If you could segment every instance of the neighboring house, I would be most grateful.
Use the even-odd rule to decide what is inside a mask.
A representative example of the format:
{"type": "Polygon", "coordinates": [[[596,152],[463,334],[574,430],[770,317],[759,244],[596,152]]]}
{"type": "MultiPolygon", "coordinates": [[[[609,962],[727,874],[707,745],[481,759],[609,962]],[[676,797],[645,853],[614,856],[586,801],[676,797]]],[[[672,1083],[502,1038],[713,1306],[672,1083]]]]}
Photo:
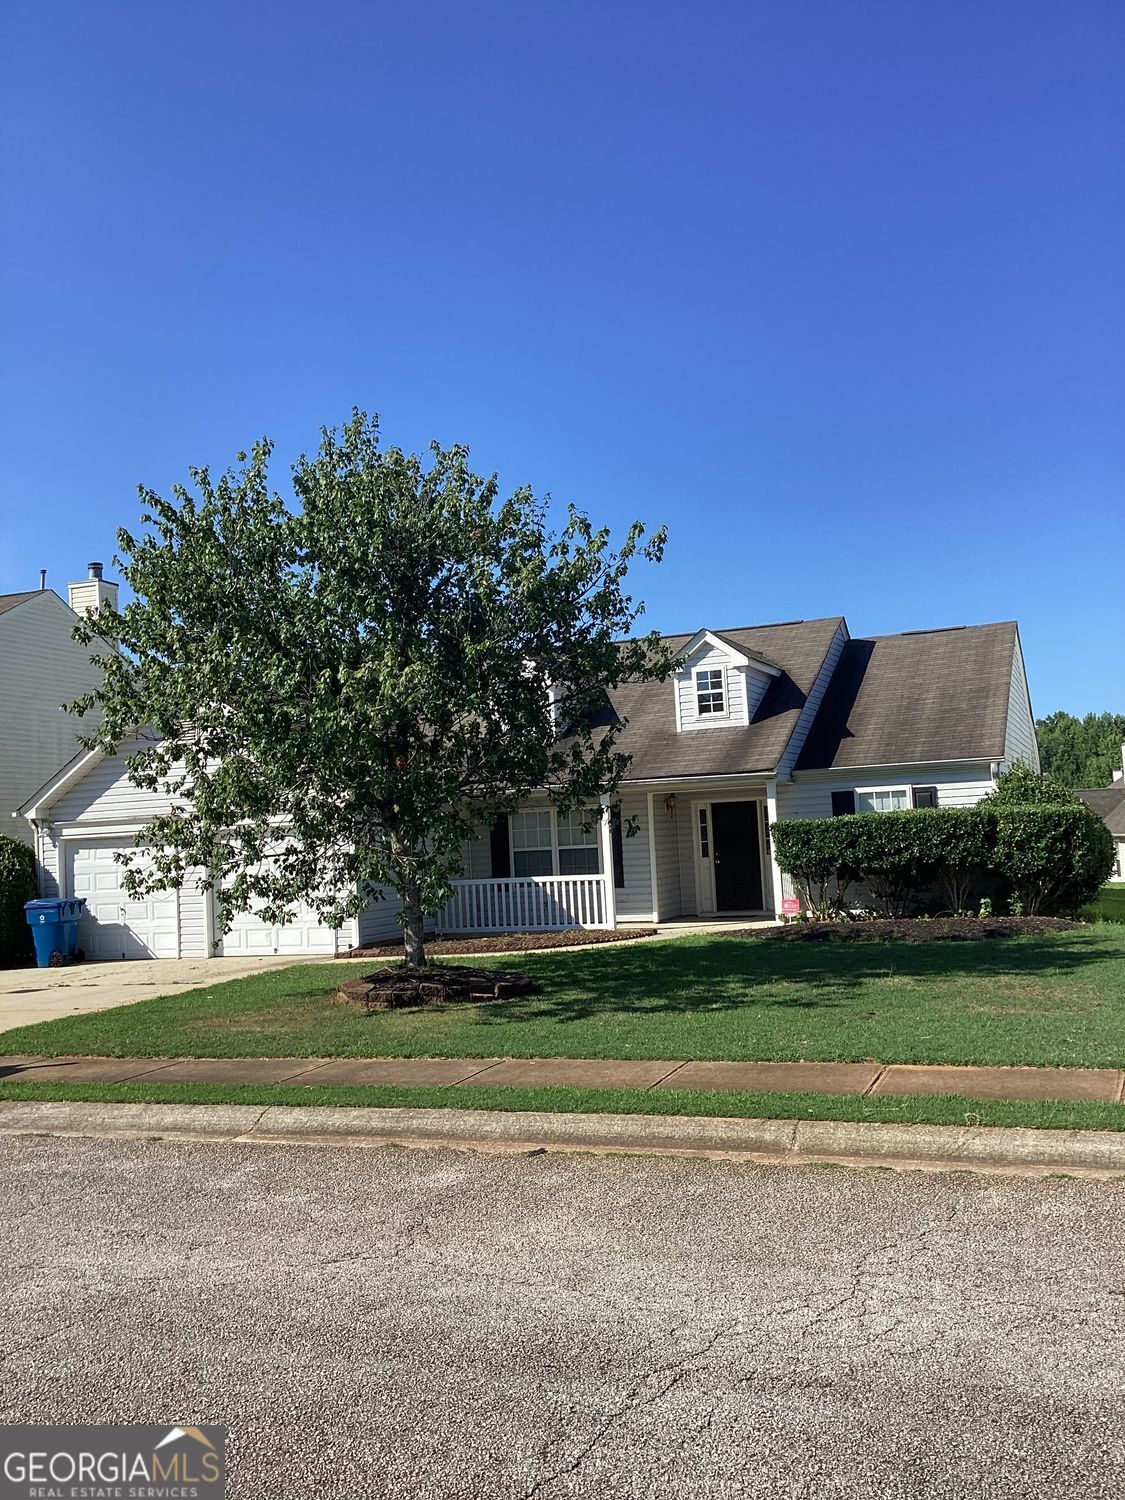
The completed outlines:
{"type": "MultiPolygon", "coordinates": [[[[633,758],[614,813],[561,817],[541,795],[464,846],[464,875],[437,923],[445,931],[502,931],[662,922],[681,917],[774,915],[795,894],[774,863],[770,828],[778,820],[866,810],[971,805],[994,788],[999,772],[1020,759],[1038,768],[1038,753],[1018,630],[1014,622],[853,639],[842,617],[670,637],[684,664],[671,682],[624,685],[606,705],[607,717],[627,721],[617,745],[633,758]]],[[[44,892],[86,895],[94,914],[83,933],[86,949],[99,956],[298,952],[323,953],[399,934],[395,903],[376,901],[338,933],[325,929],[309,911],[283,929],[243,915],[219,942],[213,897],[192,878],[181,890],[134,903],[125,896],[114,854],[132,846],[132,835],[170,800],[134,788],[127,775],[128,744],[115,757],[79,756],[22,809],[35,823],[44,892]]]]}
{"type": "Polygon", "coordinates": [[[1116,883],[1125,882],[1125,744],[1122,748],[1122,770],[1114,772],[1114,782],[1109,788],[1080,789],[1075,793],[1102,818],[1115,840],[1116,864],[1109,881],[1116,883]]]}
{"type": "Polygon", "coordinates": [[[102,563],[91,563],[87,580],[68,585],[69,605],[49,588],[0,596],[0,747],[0,832],[33,843],[33,832],[24,818],[14,815],[26,798],[76,752],[80,722],[61,708],[98,684],[101,675],[91,663],[89,649],[71,639],[78,613],[98,608],[104,598],[116,603],[117,585],[102,579],[102,563]]]}

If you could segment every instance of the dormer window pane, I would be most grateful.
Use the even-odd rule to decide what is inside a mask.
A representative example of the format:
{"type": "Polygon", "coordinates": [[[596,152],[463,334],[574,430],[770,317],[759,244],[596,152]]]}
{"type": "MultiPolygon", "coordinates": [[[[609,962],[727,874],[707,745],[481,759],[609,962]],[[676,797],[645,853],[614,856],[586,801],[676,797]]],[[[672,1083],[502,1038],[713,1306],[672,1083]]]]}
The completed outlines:
{"type": "Polygon", "coordinates": [[[724,690],[723,673],[721,669],[701,669],[696,671],[695,676],[697,699],[697,711],[700,716],[721,715],[726,712],[724,690]]]}

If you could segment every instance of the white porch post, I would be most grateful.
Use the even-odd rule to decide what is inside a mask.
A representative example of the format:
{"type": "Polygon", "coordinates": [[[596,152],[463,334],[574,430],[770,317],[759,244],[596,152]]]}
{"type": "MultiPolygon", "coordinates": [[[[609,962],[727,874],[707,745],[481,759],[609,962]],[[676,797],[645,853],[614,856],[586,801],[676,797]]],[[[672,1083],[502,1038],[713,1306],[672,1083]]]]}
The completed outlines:
{"type": "Polygon", "coordinates": [[[606,927],[616,929],[616,900],[612,837],[612,813],[607,799],[604,795],[601,799],[602,813],[599,831],[600,835],[601,859],[604,882],[606,927]]]}
{"type": "Polygon", "coordinates": [[[777,795],[777,779],[771,779],[766,782],[766,817],[769,835],[771,878],[773,894],[775,919],[780,922],[782,918],[782,873],[776,859],[776,844],[774,834],[774,826],[778,820],[777,795]]]}

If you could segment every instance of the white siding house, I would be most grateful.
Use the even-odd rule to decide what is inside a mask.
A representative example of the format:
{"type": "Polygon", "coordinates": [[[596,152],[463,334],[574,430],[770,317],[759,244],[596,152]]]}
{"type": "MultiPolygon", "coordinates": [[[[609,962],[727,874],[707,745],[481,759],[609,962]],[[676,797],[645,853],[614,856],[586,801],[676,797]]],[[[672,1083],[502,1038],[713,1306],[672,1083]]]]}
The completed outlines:
{"type": "MultiPolygon", "coordinates": [[[[78,615],[51,589],[43,588],[29,593],[0,595],[0,702],[4,710],[0,720],[0,832],[31,843],[32,829],[15,811],[44,781],[75,754],[81,722],[61,708],[98,685],[99,673],[91,663],[88,649],[71,639],[78,615]]],[[[96,577],[70,587],[76,609],[93,602],[99,588],[105,598],[115,587],[96,577]]]]}
{"type": "MultiPolygon", "coordinates": [[[[542,793],[462,846],[462,874],[436,924],[444,932],[482,932],[660,923],[679,918],[774,916],[791,896],[773,859],[772,826],[779,820],[916,806],[966,807],[992,790],[1000,770],[1020,759],[1036,765],[1038,758],[1018,631],[1013,623],[856,639],[838,616],[667,638],[682,662],[671,682],[622,685],[608,698],[630,766],[616,803],[561,817],[542,793]]],[[[226,939],[219,939],[215,900],[198,873],[179,890],[134,904],[121,889],[119,855],[169,799],[138,790],[128,778],[128,744],[115,757],[81,756],[23,809],[34,827],[44,890],[86,895],[91,907],[83,944],[96,954],[327,953],[400,935],[394,899],[373,901],[341,931],[327,931],[308,910],[284,928],[240,915],[226,939]]]]}

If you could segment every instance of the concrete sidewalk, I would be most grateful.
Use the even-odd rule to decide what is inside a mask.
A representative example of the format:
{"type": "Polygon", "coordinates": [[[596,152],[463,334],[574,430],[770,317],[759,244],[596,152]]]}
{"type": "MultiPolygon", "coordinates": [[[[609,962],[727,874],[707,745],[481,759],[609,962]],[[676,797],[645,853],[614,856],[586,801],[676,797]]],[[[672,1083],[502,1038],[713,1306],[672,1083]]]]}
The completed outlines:
{"type": "Polygon", "coordinates": [[[1123,1103],[1125,1072],[1115,1069],[1078,1069],[1043,1067],[974,1067],[822,1062],[702,1062],[657,1060],[373,1058],[369,1059],[281,1058],[233,1058],[193,1059],[0,1056],[0,1082],[29,1081],[87,1083],[236,1084],[444,1086],[454,1093],[461,1086],[745,1092],[799,1092],[877,1096],[953,1095],[981,1099],[1123,1103]]]}

